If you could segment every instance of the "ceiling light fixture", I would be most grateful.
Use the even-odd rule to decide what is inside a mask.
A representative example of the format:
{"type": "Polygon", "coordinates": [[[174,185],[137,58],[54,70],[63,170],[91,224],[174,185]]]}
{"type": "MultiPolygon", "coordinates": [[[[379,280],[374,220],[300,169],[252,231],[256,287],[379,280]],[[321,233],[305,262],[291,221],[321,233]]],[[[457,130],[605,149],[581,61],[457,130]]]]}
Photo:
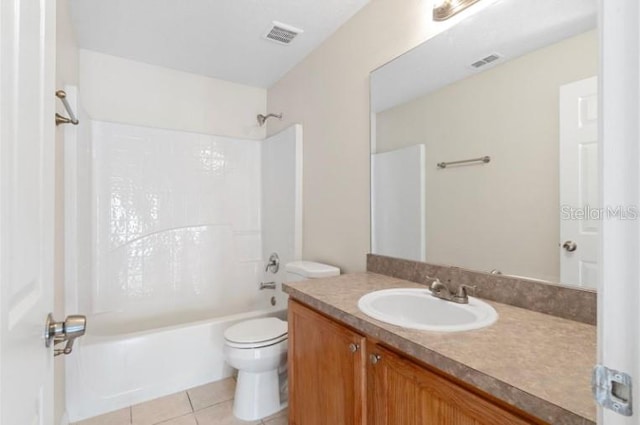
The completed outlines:
{"type": "Polygon", "coordinates": [[[434,4],[433,15],[433,21],[444,21],[459,13],[480,0],[435,0],[434,4]]]}

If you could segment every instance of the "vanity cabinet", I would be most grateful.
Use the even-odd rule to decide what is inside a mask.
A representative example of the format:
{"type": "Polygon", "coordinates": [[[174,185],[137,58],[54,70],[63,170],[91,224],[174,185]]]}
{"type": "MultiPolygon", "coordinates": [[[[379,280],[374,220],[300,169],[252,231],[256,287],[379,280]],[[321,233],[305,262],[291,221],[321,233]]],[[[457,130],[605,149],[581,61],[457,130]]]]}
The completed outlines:
{"type": "Polygon", "coordinates": [[[289,357],[290,425],[311,425],[356,424],[379,425],[524,425],[545,423],[508,408],[497,401],[473,391],[398,354],[297,302],[290,299],[289,308],[289,357]]]}
{"type": "Polygon", "coordinates": [[[365,360],[364,349],[366,341],[364,337],[294,301],[290,301],[288,317],[289,325],[288,369],[289,381],[289,423],[297,425],[359,425],[364,423],[365,405],[365,360]]]}
{"type": "Polygon", "coordinates": [[[374,343],[368,343],[369,363],[367,369],[367,384],[368,425],[421,425],[425,424],[436,425],[454,424],[459,425],[522,425],[536,423],[521,418],[447,379],[426,369],[407,359],[374,343]]]}

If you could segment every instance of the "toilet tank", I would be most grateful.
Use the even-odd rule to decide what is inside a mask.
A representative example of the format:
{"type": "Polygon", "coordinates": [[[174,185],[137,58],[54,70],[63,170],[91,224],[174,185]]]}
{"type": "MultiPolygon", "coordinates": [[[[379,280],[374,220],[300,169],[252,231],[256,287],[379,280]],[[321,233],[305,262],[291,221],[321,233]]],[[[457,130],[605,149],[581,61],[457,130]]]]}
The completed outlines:
{"type": "Polygon", "coordinates": [[[340,274],[340,269],[330,265],[308,261],[294,261],[286,264],[285,268],[286,272],[286,282],[293,282],[317,278],[323,278],[337,276],[340,274]]]}

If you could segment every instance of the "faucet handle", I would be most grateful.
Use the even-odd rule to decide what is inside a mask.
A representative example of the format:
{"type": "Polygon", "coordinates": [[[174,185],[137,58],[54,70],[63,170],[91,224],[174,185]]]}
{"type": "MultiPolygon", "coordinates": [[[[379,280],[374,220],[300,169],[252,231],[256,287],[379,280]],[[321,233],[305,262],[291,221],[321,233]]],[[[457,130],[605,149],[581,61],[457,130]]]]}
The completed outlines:
{"type": "Polygon", "coordinates": [[[467,298],[467,297],[469,293],[473,296],[475,295],[475,292],[477,288],[476,286],[472,286],[464,284],[460,284],[458,288],[457,297],[463,298],[467,298]]]}
{"type": "Polygon", "coordinates": [[[443,285],[439,278],[435,277],[425,276],[428,284],[429,284],[429,289],[432,291],[440,289],[443,285]]]}
{"type": "Polygon", "coordinates": [[[432,286],[437,283],[441,283],[440,279],[436,277],[428,276],[430,275],[425,275],[425,277],[426,283],[427,283],[431,286],[432,286]]]}
{"type": "Polygon", "coordinates": [[[447,285],[441,282],[438,278],[434,278],[429,288],[432,294],[438,298],[441,298],[447,300],[451,300],[454,295],[447,285]]]}
{"type": "Polygon", "coordinates": [[[269,258],[265,268],[265,272],[277,273],[279,269],[280,264],[280,260],[278,254],[276,253],[272,253],[269,258]]]}

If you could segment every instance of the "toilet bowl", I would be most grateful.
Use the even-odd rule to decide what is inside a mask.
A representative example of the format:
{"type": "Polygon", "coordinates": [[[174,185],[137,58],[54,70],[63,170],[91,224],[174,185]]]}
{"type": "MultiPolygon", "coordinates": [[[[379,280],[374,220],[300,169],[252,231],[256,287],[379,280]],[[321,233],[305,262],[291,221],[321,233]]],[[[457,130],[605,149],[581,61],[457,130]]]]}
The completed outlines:
{"type": "MultiPolygon", "coordinates": [[[[272,316],[240,322],[230,327],[224,333],[225,343],[224,352],[227,363],[238,371],[233,411],[238,419],[250,421],[258,420],[278,412],[287,405],[286,395],[287,391],[286,378],[288,323],[272,316]]],[[[291,282],[321,277],[339,276],[339,268],[317,263],[300,261],[286,264],[287,281],[291,282]]]]}
{"type": "Polygon", "coordinates": [[[224,349],[225,357],[229,365],[237,369],[238,373],[233,410],[235,417],[244,420],[257,420],[277,412],[286,406],[281,400],[279,370],[286,365],[287,341],[287,321],[272,317],[244,321],[229,328],[225,331],[225,345],[224,349]]]}

